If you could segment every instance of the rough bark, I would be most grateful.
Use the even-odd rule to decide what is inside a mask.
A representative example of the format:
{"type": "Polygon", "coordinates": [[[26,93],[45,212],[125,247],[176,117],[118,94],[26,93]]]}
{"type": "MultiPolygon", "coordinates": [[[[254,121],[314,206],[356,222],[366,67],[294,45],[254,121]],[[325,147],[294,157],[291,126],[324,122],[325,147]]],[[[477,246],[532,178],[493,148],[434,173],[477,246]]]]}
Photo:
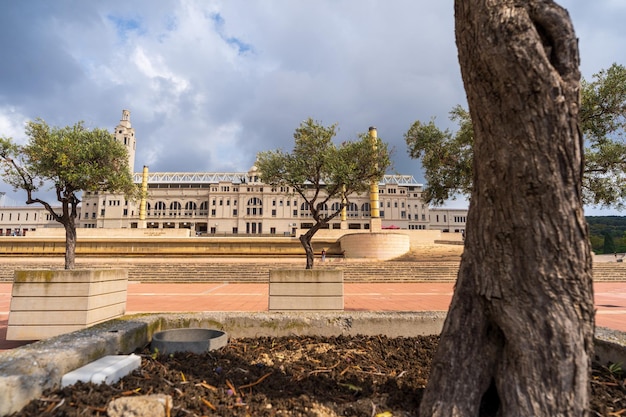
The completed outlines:
{"type": "Polygon", "coordinates": [[[69,217],[64,224],[66,235],[65,266],[63,267],[67,270],[75,269],[75,257],[76,249],[77,235],[74,218],[69,217]]]}
{"type": "Polygon", "coordinates": [[[314,252],[311,243],[313,235],[318,231],[320,227],[317,223],[313,228],[309,229],[304,235],[300,235],[299,239],[305,251],[306,255],[306,269],[313,269],[314,263],[314,252]]]}
{"type": "Polygon", "coordinates": [[[460,64],[475,133],[473,184],[467,223],[465,248],[454,294],[428,385],[420,407],[420,416],[478,416],[480,404],[487,391],[499,398],[498,416],[585,416],[589,395],[589,373],[593,347],[594,317],[590,250],[581,199],[583,145],[578,126],[579,80],[577,40],[567,12],[549,0],[455,0],[456,37],[460,64]]]}

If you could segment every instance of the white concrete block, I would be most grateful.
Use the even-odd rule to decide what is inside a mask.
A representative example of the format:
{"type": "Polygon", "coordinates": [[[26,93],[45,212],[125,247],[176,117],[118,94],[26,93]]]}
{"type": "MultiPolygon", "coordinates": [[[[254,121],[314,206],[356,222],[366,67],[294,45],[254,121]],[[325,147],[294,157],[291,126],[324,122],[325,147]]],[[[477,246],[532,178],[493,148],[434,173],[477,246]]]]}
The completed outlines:
{"type": "Polygon", "coordinates": [[[62,388],[79,382],[92,382],[96,384],[104,383],[108,384],[112,384],[116,382],[120,379],[141,366],[141,357],[132,353],[131,355],[113,355],[105,356],[80,368],[65,374],[62,378],[62,388]]]}

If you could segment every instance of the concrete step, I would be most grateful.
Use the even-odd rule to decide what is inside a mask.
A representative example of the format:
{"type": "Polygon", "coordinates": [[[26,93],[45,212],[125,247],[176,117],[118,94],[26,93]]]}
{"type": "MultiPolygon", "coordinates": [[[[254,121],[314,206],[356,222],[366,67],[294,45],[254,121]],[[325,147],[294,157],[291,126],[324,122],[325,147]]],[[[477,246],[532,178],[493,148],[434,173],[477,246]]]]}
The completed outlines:
{"type": "MultiPolygon", "coordinates": [[[[140,262],[127,258],[108,262],[77,262],[77,268],[128,268],[129,281],[154,282],[268,282],[270,270],[284,268],[304,268],[304,262],[278,263],[271,261],[239,262],[235,261],[197,262],[192,259],[173,259],[169,262],[148,262],[144,259],[140,262]]],[[[458,261],[420,262],[400,262],[396,261],[380,262],[364,262],[349,260],[333,260],[329,262],[316,261],[315,268],[340,268],[344,270],[344,282],[454,282],[457,277],[459,265],[458,261]]],[[[12,282],[15,269],[61,268],[63,262],[43,260],[35,263],[3,262],[0,266],[0,282],[12,282]]],[[[602,262],[594,264],[594,281],[626,281],[626,263],[613,263],[602,262]]]]}

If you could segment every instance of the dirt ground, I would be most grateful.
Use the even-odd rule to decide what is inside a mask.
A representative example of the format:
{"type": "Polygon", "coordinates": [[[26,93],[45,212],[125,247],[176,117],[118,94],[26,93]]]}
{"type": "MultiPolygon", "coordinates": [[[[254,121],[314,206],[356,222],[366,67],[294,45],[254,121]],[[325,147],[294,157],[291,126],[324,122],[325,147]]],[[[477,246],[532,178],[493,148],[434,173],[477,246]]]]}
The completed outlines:
{"type": "MultiPolygon", "coordinates": [[[[437,336],[401,338],[359,336],[353,337],[299,337],[232,339],[224,348],[201,355],[179,353],[172,355],[156,355],[147,348],[142,351],[142,367],[112,386],[79,383],[61,390],[45,393],[43,397],[33,401],[16,416],[106,416],[108,403],[115,398],[161,393],[172,396],[173,407],[167,415],[175,417],[190,416],[343,416],[388,417],[416,416],[422,394],[428,378],[432,355],[438,343],[437,336]]],[[[591,383],[593,416],[620,416],[626,413],[626,379],[619,366],[594,368],[591,383]]],[[[497,398],[483,402],[482,416],[494,416],[498,406],[497,398]]]]}

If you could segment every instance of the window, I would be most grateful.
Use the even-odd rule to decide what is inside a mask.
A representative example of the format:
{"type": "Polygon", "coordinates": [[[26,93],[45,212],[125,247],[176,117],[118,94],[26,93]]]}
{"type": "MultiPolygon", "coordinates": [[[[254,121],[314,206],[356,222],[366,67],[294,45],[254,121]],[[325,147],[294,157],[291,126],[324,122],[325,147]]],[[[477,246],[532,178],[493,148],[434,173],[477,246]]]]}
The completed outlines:
{"type": "Polygon", "coordinates": [[[359,213],[357,204],[355,203],[350,203],[347,208],[347,211],[348,217],[357,217],[359,213]]]}
{"type": "Polygon", "coordinates": [[[249,199],[247,204],[247,208],[246,211],[247,215],[258,216],[262,215],[263,214],[262,207],[262,200],[256,197],[252,197],[254,198],[249,199]]]}

